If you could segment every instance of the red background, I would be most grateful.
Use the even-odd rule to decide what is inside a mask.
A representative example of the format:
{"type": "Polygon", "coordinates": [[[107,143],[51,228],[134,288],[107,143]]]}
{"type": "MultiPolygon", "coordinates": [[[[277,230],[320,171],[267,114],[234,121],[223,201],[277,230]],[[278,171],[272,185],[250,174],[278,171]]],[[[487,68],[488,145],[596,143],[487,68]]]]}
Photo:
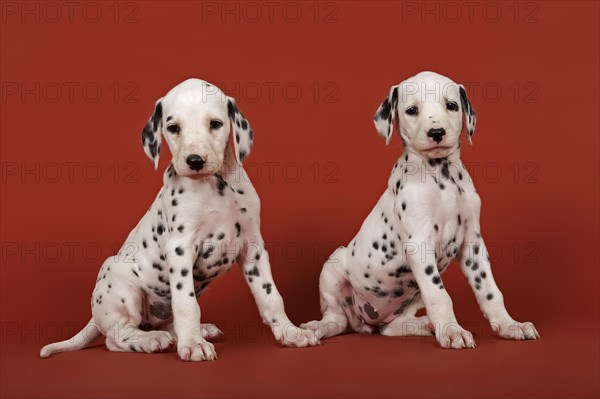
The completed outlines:
{"type": "MultiPolygon", "coordinates": [[[[463,3],[380,2],[278,3],[271,17],[263,3],[260,21],[246,3],[226,3],[239,14],[209,15],[206,7],[224,7],[222,2],[145,2],[96,2],[103,14],[97,23],[88,3],[77,3],[72,20],[63,6],[61,19],[43,2],[26,3],[34,14],[23,14],[21,2],[3,2],[1,35],[2,129],[1,393],[3,397],[86,396],[203,397],[597,397],[599,393],[598,292],[599,7],[597,2],[477,2],[472,15],[463,3]],[[391,167],[403,149],[396,135],[387,148],[371,124],[374,111],[387,94],[390,86],[422,70],[434,70],[468,86],[479,119],[472,146],[463,146],[462,159],[468,164],[483,202],[482,229],[492,253],[493,269],[514,318],[534,321],[543,338],[536,342],[508,342],[494,338],[457,266],[443,276],[460,322],[474,332],[478,349],[454,351],[439,349],[433,339],[348,335],[328,340],[320,347],[301,350],[280,348],[272,342],[238,269],[216,282],[201,299],[204,320],[218,324],[226,333],[225,341],[217,344],[218,362],[194,364],[179,362],[175,353],[152,355],[109,353],[104,346],[41,360],[37,356],[42,344],[67,337],[90,318],[89,300],[99,265],[121,243],[146,210],[162,182],[141,149],[140,134],[156,99],[182,80],[195,76],[215,83],[235,98],[254,128],[256,142],[247,164],[262,200],[262,230],[271,252],[273,272],[291,319],[297,323],[318,317],[318,275],[323,262],[335,247],[350,241],[385,187],[391,167]],[[299,21],[292,23],[297,5],[303,13],[299,21]],[[94,103],[94,87],[101,87],[102,93],[94,103]],[[294,103],[295,86],[303,91],[294,103]],[[75,87],[70,99],[67,86],[75,87]]],[[[170,156],[162,152],[160,171],[170,156]]]]}

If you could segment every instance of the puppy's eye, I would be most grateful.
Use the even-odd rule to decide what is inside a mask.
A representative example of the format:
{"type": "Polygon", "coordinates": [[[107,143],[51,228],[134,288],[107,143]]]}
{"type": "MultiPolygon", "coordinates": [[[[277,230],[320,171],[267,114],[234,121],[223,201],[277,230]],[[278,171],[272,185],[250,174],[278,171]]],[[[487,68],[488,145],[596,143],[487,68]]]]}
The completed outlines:
{"type": "Polygon", "coordinates": [[[414,106],[411,106],[405,110],[405,113],[412,116],[417,115],[418,111],[418,108],[414,106]]]}
{"type": "Polygon", "coordinates": [[[215,119],[210,121],[210,128],[213,129],[217,129],[223,126],[223,122],[215,119]]]}
{"type": "Polygon", "coordinates": [[[458,104],[455,102],[449,101],[451,102],[447,102],[446,105],[447,109],[451,111],[458,111],[458,104]]]}
{"type": "Polygon", "coordinates": [[[167,126],[167,131],[168,131],[173,134],[179,134],[181,130],[179,125],[177,124],[171,124],[167,126]]]}

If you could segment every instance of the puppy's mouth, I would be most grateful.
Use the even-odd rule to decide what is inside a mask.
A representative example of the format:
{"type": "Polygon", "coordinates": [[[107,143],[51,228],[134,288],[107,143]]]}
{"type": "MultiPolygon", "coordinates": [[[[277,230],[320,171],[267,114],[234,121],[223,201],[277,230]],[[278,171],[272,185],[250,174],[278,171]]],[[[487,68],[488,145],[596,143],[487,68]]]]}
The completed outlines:
{"type": "Polygon", "coordinates": [[[212,176],[220,171],[221,167],[218,165],[210,163],[206,163],[201,170],[193,170],[187,167],[183,167],[183,171],[179,170],[179,168],[175,168],[175,170],[179,176],[189,178],[195,180],[200,180],[212,176]]]}
{"type": "Polygon", "coordinates": [[[440,151],[449,150],[453,147],[450,146],[442,145],[435,145],[425,148],[419,150],[423,152],[436,151],[440,151]]]}
{"type": "Polygon", "coordinates": [[[445,155],[452,150],[453,146],[439,145],[435,145],[423,149],[419,149],[419,151],[427,155],[428,157],[433,158],[437,158],[441,156],[445,155]]]}

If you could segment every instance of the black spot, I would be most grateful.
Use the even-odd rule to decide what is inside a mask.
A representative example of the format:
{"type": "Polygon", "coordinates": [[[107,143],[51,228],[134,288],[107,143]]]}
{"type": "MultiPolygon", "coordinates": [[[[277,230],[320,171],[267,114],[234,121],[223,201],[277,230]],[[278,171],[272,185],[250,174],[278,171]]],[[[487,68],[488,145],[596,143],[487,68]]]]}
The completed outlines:
{"type": "Polygon", "coordinates": [[[397,278],[401,276],[403,274],[410,272],[410,269],[408,265],[404,265],[397,267],[397,269],[395,271],[395,277],[397,278]]]}
{"type": "Polygon", "coordinates": [[[144,248],[147,248],[148,246],[147,241],[146,243],[146,239],[145,241],[144,239],[142,243],[144,248]]]}
{"type": "Polygon", "coordinates": [[[425,268],[425,272],[427,275],[431,275],[432,274],[434,270],[434,266],[430,265],[429,265],[425,268]]]}
{"type": "Polygon", "coordinates": [[[434,227],[434,231],[437,233],[439,230],[439,228],[437,224],[435,224],[434,227]]]}
{"type": "Polygon", "coordinates": [[[153,262],[152,267],[160,271],[164,270],[163,269],[163,266],[158,263],[154,263],[153,262]]]}
{"type": "Polygon", "coordinates": [[[184,250],[179,246],[175,248],[175,253],[180,256],[184,255],[184,250]]]}
{"type": "Polygon", "coordinates": [[[370,276],[369,273],[364,273],[364,277],[367,278],[371,277],[370,276]]]}
{"type": "Polygon", "coordinates": [[[178,204],[178,203],[177,199],[173,199],[171,203],[172,203],[172,206],[177,206],[178,204]]]}
{"type": "Polygon", "coordinates": [[[432,278],[432,282],[435,284],[437,284],[441,283],[441,279],[439,275],[438,277],[437,275],[432,278]]]}
{"type": "Polygon", "coordinates": [[[367,302],[367,303],[364,304],[364,310],[369,317],[374,320],[378,318],[379,316],[378,312],[373,308],[371,304],[367,302]]]}
{"type": "Polygon", "coordinates": [[[224,189],[227,185],[227,184],[220,174],[215,174],[214,176],[216,177],[217,181],[217,186],[218,192],[220,196],[224,196],[224,189]]]}
{"type": "Polygon", "coordinates": [[[185,191],[184,190],[181,186],[178,191],[179,194],[181,194],[185,191]]]}
{"type": "Polygon", "coordinates": [[[210,256],[215,249],[215,246],[210,245],[206,250],[203,255],[203,258],[206,259],[210,256]]]}
{"type": "Polygon", "coordinates": [[[473,249],[474,250],[474,254],[477,255],[479,253],[479,249],[480,249],[479,245],[475,245],[473,249]]]}
{"type": "Polygon", "coordinates": [[[457,216],[458,225],[461,225],[461,217],[459,213],[457,216]]]}
{"type": "Polygon", "coordinates": [[[229,118],[233,120],[238,110],[237,111],[237,106],[230,100],[229,99],[227,104],[228,110],[228,114],[229,118]]]}
{"type": "Polygon", "coordinates": [[[403,211],[406,209],[406,203],[404,202],[402,202],[401,206],[403,211]]]}
{"type": "Polygon", "coordinates": [[[138,273],[134,270],[132,269],[133,274],[137,277],[139,277],[138,273]]]}
{"type": "Polygon", "coordinates": [[[195,294],[192,290],[189,294],[190,297],[195,297],[195,294]]]}
{"type": "Polygon", "coordinates": [[[445,187],[443,183],[439,183],[439,187],[441,190],[445,189],[445,187]]]}
{"type": "Polygon", "coordinates": [[[180,232],[183,232],[184,230],[184,225],[179,225],[181,226],[178,226],[177,230],[180,232]]]}
{"type": "Polygon", "coordinates": [[[183,268],[181,271],[181,275],[182,277],[186,277],[187,276],[189,272],[187,268],[183,268]]]}
{"type": "Polygon", "coordinates": [[[182,289],[183,285],[183,283],[182,282],[178,282],[176,286],[177,289],[180,290],[182,289]]]}
{"type": "Polygon", "coordinates": [[[170,304],[165,302],[154,302],[150,305],[149,310],[151,314],[159,319],[164,320],[170,319],[172,316],[172,312],[170,304]]]}
{"type": "Polygon", "coordinates": [[[493,299],[493,295],[492,293],[488,293],[486,297],[486,298],[488,301],[493,299]]]}
{"type": "Polygon", "coordinates": [[[235,225],[236,233],[236,237],[240,237],[241,227],[238,221],[237,223],[236,221],[235,225]]]}
{"type": "Polygon", "coordinates": [[[478,269],[479,267],[478,262],[474,262],[471,268],[474,271],[478,269]]]}
{"type": "Polygon", "coordinates": [[[244,213],[248,210],[244,207],[243,207],[239,209],[241,210],[240,211],[244,213]]]}
{"type": "Polygon", "coordinates": [[[269,294],[272,292],[272,283],[264,283],[262,286],[263,289],[265,289],[266,293],[269,294]]]}
{"type": "Polygon", "coordinates": [[[379,250],[379,246],[378,242],[373,242],[372,247],[373,245],[373,248],[377,250],[378,248],[379,250]]]}
{"type": "Polygon", "coordinates": [[[449,162],[445,161],[442,166],[441,171],[443,177],[447,179],[449,179],[449,174],[448,163],[449,162]]]}
{"type": "Polygon", "coordinates": [[[222,232],[218,234],[217,238],[218,240],[222,240],[225,236],[226,235],[222,232]]]}

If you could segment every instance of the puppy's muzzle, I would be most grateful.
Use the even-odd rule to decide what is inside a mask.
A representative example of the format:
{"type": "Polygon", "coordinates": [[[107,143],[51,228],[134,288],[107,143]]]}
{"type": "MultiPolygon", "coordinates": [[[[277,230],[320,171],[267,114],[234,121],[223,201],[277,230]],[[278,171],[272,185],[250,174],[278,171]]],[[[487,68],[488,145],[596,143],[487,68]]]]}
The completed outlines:
{"type": "Polygon", "coordinates": [[[199,171],[204,167],[205,161],[197,154],[191,154],[186,158],[186,162],[190,169],[191,169],[195,171],[199,171]]]}
{"type": "Polygon", "coordinates": [[[439,144],[442,140],[444,135],[446,134],[445,129],[441,128],[432,128],[427,132],[427,136],[431,138],[437,143],[439,144]]]}

